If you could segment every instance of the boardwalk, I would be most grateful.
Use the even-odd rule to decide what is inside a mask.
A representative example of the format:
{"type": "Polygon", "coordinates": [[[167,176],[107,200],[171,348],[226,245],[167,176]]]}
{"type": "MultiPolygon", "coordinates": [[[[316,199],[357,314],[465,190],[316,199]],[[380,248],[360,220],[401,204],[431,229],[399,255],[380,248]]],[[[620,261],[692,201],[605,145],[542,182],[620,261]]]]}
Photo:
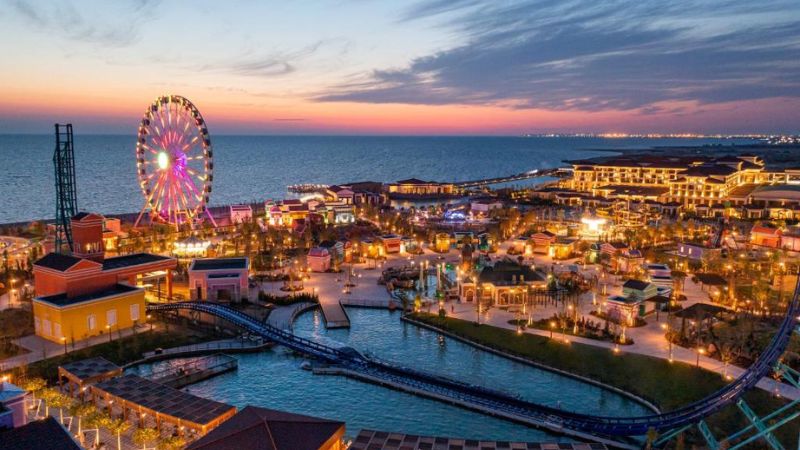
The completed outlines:
{"type": "Polygon", "coordinates": [[[350,320],[341,302],[336,302],[324,302],[320,305],[322,310],[326,328],[330,329],[337,328],[350,328],[350,320]]]}

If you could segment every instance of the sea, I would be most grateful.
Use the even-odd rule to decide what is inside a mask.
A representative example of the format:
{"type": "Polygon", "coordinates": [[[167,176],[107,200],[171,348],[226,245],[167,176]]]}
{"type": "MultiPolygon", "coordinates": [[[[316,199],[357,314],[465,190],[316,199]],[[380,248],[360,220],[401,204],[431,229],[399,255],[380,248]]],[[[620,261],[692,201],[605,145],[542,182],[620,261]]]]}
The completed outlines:
{"type": "MultiPolygon", "coordinates": [[[[532,170],[563,166],[565,160],[599,156],[610,150],[645,149],[654,147],[716,144],[727,145],[753,142],[744,140],[559,137],[430,137],[347,136],[217,136],[212,135],[214,178],[210,202],[212,206],[286,198],[288,185],[304,183],[341,184],[362,181],[390,182],[411,177],[436,181],[461,181],[504,176],[532,170]]],[[[139,212],[144,202],[136,176],[135,135],[74,135],[78,204],[79,209],[107,214],[139,212]]],[[[55,214],[55,194],[53,161],[54,139],[53,135],[0,135],[0,224],[53,218],[55,214]]]]}

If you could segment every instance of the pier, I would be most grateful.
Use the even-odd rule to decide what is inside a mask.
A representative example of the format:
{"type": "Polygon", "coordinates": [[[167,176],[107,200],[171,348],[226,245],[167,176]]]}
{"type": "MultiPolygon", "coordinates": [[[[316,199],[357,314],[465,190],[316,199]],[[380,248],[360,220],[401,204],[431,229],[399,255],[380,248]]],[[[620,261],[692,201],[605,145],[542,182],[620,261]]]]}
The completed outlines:
{"type": "Polygon", "coordinates": [[[152,381],[177,389],[209,378],[238,369],[238,360],[228,355],[220,353],[214,355],[200,358],[154,372],[146,378],[152,381]]]}
{"type": "Polygon", "coordinates": [[[545,169],[541,170],[537,169],[513,175],[508,176],[466,181],[453,183],[454,186],[460,188],[469,188],[518,181],[541,177],[555,176],[559,173],[560,169],[555,168],[551,169],[545,169]]]}
{"type": "Polygon", "coordinates": [[[350,328],[350,320],[345,310],[340,301],[337,302],[329,303],[324,302],[320,304],[322,310],[326,328],[330,329],[337,328],[350,328]]]}

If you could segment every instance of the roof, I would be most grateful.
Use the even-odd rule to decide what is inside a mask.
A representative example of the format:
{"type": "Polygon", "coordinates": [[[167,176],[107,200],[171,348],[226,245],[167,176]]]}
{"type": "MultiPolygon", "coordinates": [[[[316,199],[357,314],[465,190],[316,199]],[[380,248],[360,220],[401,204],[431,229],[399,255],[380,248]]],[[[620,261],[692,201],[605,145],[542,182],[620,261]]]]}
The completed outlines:
{"type": "Polygon", "coordinates": [[[415,178],[412,178],[408,179],[400,180],[395,184],[438,184],[440,183],[430,181],[426,181],[415,178]]]}
{"type": "Polygon", "coordinates": [[[0,448],[7,450],[81,450],[81,448],[72,438],[69,432],[62,426],[58,422],[54,417],[48,416],[47,418],[29,423],[20,427],[9,429],[0,429],[0,448]]]}
{"type": "Polygon", "coordinates": [[[331,255],[330,254],[327,248],[319,247],[315,247],[310,249],[307,256],[314,257],[328,257],[331,255]]]}
{"type": "Polygon", "coordinates": [[[113,270],[128,267],[146,264],[160,261],[173,260],[172,258],[165,256],[147,253],[135,253],[137,254],[132,254],[103,259],[103,271],[109,270],[113,270]]]}
{"type": "Polygon", "coordinates": [[[776,228],[772,228],[763,226],[754,226],[751,230],[751,234],[756,233],[772,235],[779,235],[781,234],[781,230],[776,228]]]}
{"type": "Polygon", "coordinates": [[[40,297],[36,297],[34,300],[49,303],[58,307],[62,307],[89,301],[96,300],[117,295],[138,291],[143,291],[143,289],[138,287],[121,284],[116,284],[107,288],[78,296],[68,297],[66,293],[62,293],[40,297]]]}
{"type": "Polygon", "coordinates": [[[719,176],[727,176],[737,172],[737,169],[727,165],[717,164],[711,165],[703,165],[692,167],[680,173],[682,175],[696,177],[719,176]]]}
{"type": "Polygon", "coordinates": [[[105,380],[92,386],[95,388],[152,410],[201,425],[205,425],[234,408],[233,406],[196,396],[130,373],[122,376],[105,380]]]}
{"type": "Polygon", "coordinates": [[[524,279],[525,282],[529,282],[544,281],[545,278],[543,274],[526,265],[521,265],[515,262],[509,261],[498,261],[492,266],[488,266],[484,267],[479,276],[480,283],[491,283],[495,285],[513,285],[515,279],[518,284],[524,279]]]}
{"type": "Polygon", "coordinates": [[[205,259],[196,259],[191,262],[190,270],[221,270],[248,269],[248,263],[247,258],[209,258],[205,259]]]}
{"type": "Polygon", "coordinates": [[[691,319],[702,320],[715,316],[720,313],[729,311],[728,309],[721,306],[704,303],[696,303],[675,313],[675,317],[691,319]]]}
{"type": "Polygon", "coordinates": [[[43,267],[64,272],[82,260],[81,258],[57,253],[48,253],[48,254],[36,261],[34,265],[43,267]]]}
{"type": "Polygon", "coordinates": [[[597,443],[534,443],[501,441],[497,442],[485,440],[426,436],[389,432],[377,431],[365,429],[360,431],[348,449],[353,450],[373,450],[392,449],[415,450],[446,449],[462,449],[466,450],[477,449],[545,449],[572,450],[604,450],[608,448],[603,444],[597,443]]]}
{"type": "Polygon", "coordinates": [[[121,367],[101,357],[90,358],[66,363],[59,367],[68,372],[81,380],[85,380],[109,374],[109,373],[121,370],[121,367]]]}
{"type": "Polygon", "coordinates": [[[728,282],[725,278],[718,274],[712,273],[699,273],[695,275],[699,281],[703,284],[715,286],[724,286],[728,284],[728,282]]]}
{"type": "Polygon", "coordinates": [[[18,398],[27,394],[27,391],[13,384],[8,382],[4,382],[0,381],[0,411],[2,408],[2,403],[18,398]]]}
{"type": "Polygon", "coordinates": [[[246,406],[245,408],[213,430],[188,446],[186,450],[233,450],[238,449],[261,450],[318,450],[333,439],[341,439],[346,423],[252,406],[246,406]]]}
{"type": "Polygon", "coordinates": [[[643,291],[644,290],[651,286],[651,283],[642,280],[630,279],[623,284],[623,288],[625,288],[643,291]]]}

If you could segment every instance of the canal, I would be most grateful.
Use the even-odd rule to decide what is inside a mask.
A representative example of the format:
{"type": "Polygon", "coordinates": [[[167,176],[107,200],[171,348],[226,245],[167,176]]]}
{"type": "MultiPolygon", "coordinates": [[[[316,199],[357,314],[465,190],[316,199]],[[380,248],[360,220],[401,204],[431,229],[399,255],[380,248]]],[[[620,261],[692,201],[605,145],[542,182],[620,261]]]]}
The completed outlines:
{"type": "MultiPolygon", "coordinates": [[[[187,392],[242,407],[248,404],[345,421],[347,425],[347,434],[351,437],[364,428],[407,433],[495,440],[566,442],[567,438],[420,397],[338,376],[315,375],[299,367],[305,360],[279,347],[262,353],[237,355],[239,366],[238,372],[229,373],[186,387],[187,392]]],[[[528,400],[579,412],[612,416],[642,415],[650,412],[645,407],[620,395],[576,380],[505,359],[435,333],[400,321],[400,313],[382,310],[347,308],[353,325],[351,329],[326,330],[319,311],[312,311],[302,314],[295,323],[294,330],[298,335],[329,343],[335,341],[389,361],[519,395],[528,400]]]]}

